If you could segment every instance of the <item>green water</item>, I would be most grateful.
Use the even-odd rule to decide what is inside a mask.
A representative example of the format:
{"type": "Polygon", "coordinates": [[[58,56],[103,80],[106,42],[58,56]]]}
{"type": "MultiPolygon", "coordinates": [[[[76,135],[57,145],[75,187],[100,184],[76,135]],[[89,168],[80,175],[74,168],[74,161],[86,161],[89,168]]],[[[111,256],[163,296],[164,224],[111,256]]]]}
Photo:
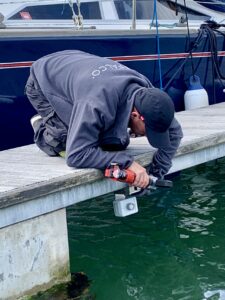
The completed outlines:
{"type": "Polygon", "coordinates": [[[96,300],[127,300],[131,299],[142,300],[199,300],[208,299],[212,300],[225,299],[225,235],[224,231],[225,219],[225,158],[217,161],[196,167],[182,172],[181,176],[174,179],[174,188],[168,191],[158,191],[152,195],[138,200],[139,208],[139,213],[125,218],[115,217],[112,206],[113,195],[111,194],[81,203],[68,209],[68,221],[71,264],[71,271],[76,272],[84,271],[92,281],[90,289],[91,294],[95,295],[96,300]]]}

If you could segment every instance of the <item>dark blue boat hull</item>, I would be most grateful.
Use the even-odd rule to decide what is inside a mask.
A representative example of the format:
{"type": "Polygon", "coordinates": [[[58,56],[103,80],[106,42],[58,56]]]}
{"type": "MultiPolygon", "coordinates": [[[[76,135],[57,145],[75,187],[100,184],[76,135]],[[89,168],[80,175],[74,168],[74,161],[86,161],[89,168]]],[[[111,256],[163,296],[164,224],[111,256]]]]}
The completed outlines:
{"type": "MultiPolygon", "coordinates": [[[[29,66],[32,62],[45,55],[50,53],[67,49],[77,49],[92,53],[101,56],[110,57],[140,72],[149,78],[155,86],[159,87],[159,71],[157,55],[157,45],[156,36],[150,35],[100,36],[48,37],[0,38],[0,72],[1,76],[0,87],[0,109],[1,113],[0,124],[1,135],[0,150],[28,144],[33,142],[33,133],[29,121],[30,117],[35,113],[29,102],[24,94],[24,87],[29,74],[29,66]]],[[[189,47],[188,40],[186,36],[182,34],[168,34],[160,36],[160,45],[162,77],[164,87],[181,65],[187,54],[189,47]]],[[[216,98],[212,91],[215,90],[215,83],[213,87],[212,67],[210,53],[209,41],[206,36],[202,40],[199,46],[195,51],[196,55],[193,59],[194,69],[197,75],[201,77],[201,82],[209,93],[210,104],[215,103],[215,97],[217,102],[224,101],[223,88],[220,81],[216,81],[216,98]]],[[[187,87],[189,78],[192,73],[191,61],[189,58],[184,66],[180,69],[176,76],[167,90],[173,99],[177,112],[184,109],[183,95],[187,87]]],[[[225,50],[223,35],[219,35],[217,39],[217,46],[219,51],[225,50]]],[[[218,60],[221,69],[223,69],[225,56],[221,55],[218,60]]],[[[195,40],[195,35],[193,35],[191,40],[195,40]]]]}

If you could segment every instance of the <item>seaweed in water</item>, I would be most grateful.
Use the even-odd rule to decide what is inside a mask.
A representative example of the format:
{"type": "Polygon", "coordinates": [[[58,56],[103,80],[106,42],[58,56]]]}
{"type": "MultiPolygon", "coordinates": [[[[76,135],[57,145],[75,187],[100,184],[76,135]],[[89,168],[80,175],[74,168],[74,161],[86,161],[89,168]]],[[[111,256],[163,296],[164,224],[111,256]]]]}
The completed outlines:
{"type": "Polygon", "coordinates": [[[89,291],[89,287],[91,282],[86,274],[82,272],[78,272],[76,273],[72,273],[71,276],[71,281],[67,283],[63,284],[59,284],[54,286],[48,290],[44,292],[40,292],[33,296],[29,297],[22,298],[22,299],[27,300],[95,300],[96,298],[95,296],[91,295],[89,291]]]}

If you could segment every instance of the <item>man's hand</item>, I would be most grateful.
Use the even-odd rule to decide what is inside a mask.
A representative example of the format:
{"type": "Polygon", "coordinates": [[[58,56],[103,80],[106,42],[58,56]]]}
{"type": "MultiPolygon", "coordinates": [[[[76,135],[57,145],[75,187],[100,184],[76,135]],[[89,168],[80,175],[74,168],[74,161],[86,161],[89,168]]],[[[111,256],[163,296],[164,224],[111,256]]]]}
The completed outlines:
{"type": "Polygon", "coordinates": [[[146,169],[136,162],[134,161],[128,169],[129,170],[133,171],[136,175],[136,177],[134,183],[132,185],[136,187],[142,188],[146,188],[149,184],[149,176],[146,171],[146,169]]]}

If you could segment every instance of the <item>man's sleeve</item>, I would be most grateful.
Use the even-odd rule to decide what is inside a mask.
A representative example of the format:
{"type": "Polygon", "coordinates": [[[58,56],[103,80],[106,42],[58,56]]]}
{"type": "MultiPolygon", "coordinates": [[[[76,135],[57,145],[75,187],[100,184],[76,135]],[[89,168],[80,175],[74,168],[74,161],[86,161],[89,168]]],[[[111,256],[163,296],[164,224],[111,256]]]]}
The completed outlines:
{"type": "Polygon", "coordinates": [[[81,168],[91,168],[104,169],[109,166],[111,162],[115,162],[121,165],[122,168],[126,168],[130,166],[133,161],[133,157],[126,154],[125,155],[125,151],[121,151],[113,152],[103,151],[99,146],[101,135],[104,130],[106,121],[105,118],[105,114],[101,113],[101,109],[94,107],[89,103],[79,103],[74,109],[72,113],[69,128],[67,140],[66,153],[67,162],[68,166],[72,167],[81,168]]]}
{"type": "Polygon", "coordinates": [[[174,117],[174,119],[171,124],[169,130],[170,140],[171,144],[167,147],[158,149],[154,155],[152,163],[150,165],[148,172],[153,175],[159,178],[161,178],[165,175],[166,175],[172,165],[172,160],[179,146],[181,140],[183,136],[183,133],[180,125],[176,119],[174,117]]]}

